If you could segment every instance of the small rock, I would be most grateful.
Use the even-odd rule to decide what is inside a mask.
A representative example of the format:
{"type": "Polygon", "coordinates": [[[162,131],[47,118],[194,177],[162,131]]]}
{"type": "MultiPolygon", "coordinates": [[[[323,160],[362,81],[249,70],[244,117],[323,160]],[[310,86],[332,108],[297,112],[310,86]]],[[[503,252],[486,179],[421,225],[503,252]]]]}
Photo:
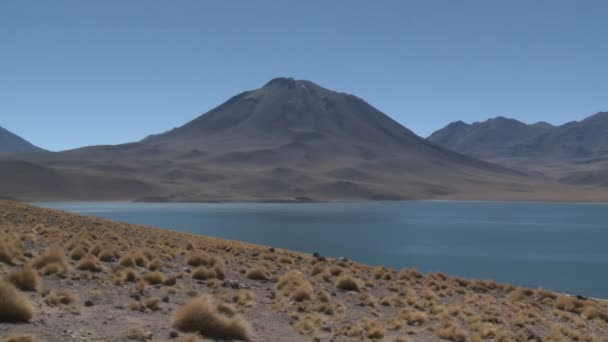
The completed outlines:
{"type": "Polygon", "coordinates": [[[179,335],[179,333],[175,331],[171,331],[169,335],[169,338],[174,339],[178,337],[179,335]]]}
{"type": "Polygon", "coordinates": [[[270,247],[269,249],[268,247],[268,251],[272,253],[276,252],[275,251],[275,248],[274,247],[270,247]]]}

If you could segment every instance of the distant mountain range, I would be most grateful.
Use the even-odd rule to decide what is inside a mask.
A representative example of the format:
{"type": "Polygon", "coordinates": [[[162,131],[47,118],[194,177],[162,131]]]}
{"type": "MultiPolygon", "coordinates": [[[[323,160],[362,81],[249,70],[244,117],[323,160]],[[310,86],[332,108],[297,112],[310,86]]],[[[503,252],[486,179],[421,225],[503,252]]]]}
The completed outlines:
{"type": "Polygon", "coordinates": [[[44,150],[34,145],[22,138],[9,131],[2,127],[0,127],[0,153],[13,153],[36,152],[40,152],[44,150]]]}
{"type": "Polygon", "coordinates": [[[543,122],[529,125],[513,119],[499,117],[482,122],[467,124],[461,121],[452,123],[428,136],[428,141],[457,152],[488,161],[500,163],[510,167],[531,171],[537,171],[565,182],[580,184],[608,185],[608,112],[600,112],[579,122],[575,121],[558,126],[554,126],[543,122]]]}
{"type": "Polygon", "coordinates": [[[562,184],[454,152],[423,139],[358,97],[329,90],[309,81],[277,77],[258,89],[238,94],[219,106],[180,127],[161,134],[152,135],[139,142],[110,146],[94,146],[56,153],[10,156],[0,160],[0,193],[6,197],[33,200],[118,200],[163,201],[330,201],[420,199],[434,198],[544,200],[608,200],[608,194],[589,187],[578,187],[562,184]]]}

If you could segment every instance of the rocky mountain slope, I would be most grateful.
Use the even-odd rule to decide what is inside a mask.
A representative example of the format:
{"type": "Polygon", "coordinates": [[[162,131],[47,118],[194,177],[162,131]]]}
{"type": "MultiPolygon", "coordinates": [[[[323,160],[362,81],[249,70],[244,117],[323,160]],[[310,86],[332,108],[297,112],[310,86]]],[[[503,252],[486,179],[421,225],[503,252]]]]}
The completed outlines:
{"type": "Polygon", "coordinates": [[[532,171],[537,171],[567,183],[593,185],[608,185],[608,116],[608,112],[600,112],[579,122],[575,121],[558,126],[542,123],[528,125],[513,119],[500,117],[481,122],[467,124],[460,121],[452,123],[428,137],[428,141],[464,154],[489,161],[503,164],[510,167],[532,171]]]}
{"type": "Polygon", "coordinates": [[[6,158],[0,161],[0,171],[9,164],[14,170],[0,179],[0,194],[10,198],[37,200],[48,199],[111,199],[157,201],[298,201],[379,200],[447,198],[488,199],[566,199],[574,196],[581,200],[603,200],[608,194],[596,192],[591,188],[556,188],[556,183],[453,152],[426,141],[356,96],[332,91],[311,82],[278,77],[258,89],[238,94],[219,106],[180,127],[164,133],[150,136],[140,142],[111,146],[93,146],[69,151],[6,158]],[[48,180],[40,183],[45,176],[48,180]]]}
{"type": "Polygon", "coordinates": [[[2,127],[0,127],[0,153],[11,153],[34,152],[40,152],[44,150],[30,143],[24,139],[18,136],[2,127]]]}

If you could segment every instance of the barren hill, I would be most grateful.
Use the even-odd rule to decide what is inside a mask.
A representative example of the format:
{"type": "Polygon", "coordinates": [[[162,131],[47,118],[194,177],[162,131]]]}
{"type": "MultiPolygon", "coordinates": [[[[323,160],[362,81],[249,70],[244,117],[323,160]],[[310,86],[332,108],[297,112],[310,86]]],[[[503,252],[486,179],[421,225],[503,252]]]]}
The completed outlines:
{"type": "Polygon", "coordinates": [[[62,152],[13,157],[0,162],[12,164],[14,169],[19,162],[29,169],[29,173],[15,173],[0,180],[0,193],[7,197],[23,199],[112,199],[158,201],[305,201],[417,199],[440,198],[548,200],[552,199],[605,200],[608,195],[586,188],[561,186],[508,168],[485,162],[453,152],[426,141],[356,96],[328,90],[312,82],[277,77],[258,89],[238,94],[219,106],[180,127],[164,133],[150,136],[139,142],[113,146],[95,146],[62,152]],[[61,190],[38,189],[36,172],[62,179],[61,190]]]}
{"type": "Polygon", "coordinates": [[[429,136],[429,141],[463,154],[493,162],[501,163],[510,167],[532,171],[539,171],[565,182],[580,184],[608,185],[608,120],[608,112],[600,112],[579,122],[574,121],[558,126],[553,126],[546,123],[538,123],[530,125],[511,119],[500,117],[481,122],[470,124],[455,122],[429,136]]]}

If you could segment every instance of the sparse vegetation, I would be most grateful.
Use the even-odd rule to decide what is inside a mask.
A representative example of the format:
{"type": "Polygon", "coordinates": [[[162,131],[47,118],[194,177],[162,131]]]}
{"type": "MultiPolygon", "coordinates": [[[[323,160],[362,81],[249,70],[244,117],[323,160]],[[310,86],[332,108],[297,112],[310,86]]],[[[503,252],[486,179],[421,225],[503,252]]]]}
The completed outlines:
{"type": "Polygon", "coordinates": [[[8,281],[20,289],[24,291],[36,291],[40,283],[39,277],[36,271],[29,265],[25,265],[24,267],[11,271],[6,278],[7,282],[8,281]]]}
{"type": "MultiPolygon", "coordinates": [[[[8,298],[25,313],[18,319],[11,317],[14,322],[32,320],[35,307],[44,323],[27,325],[25,331],[42,332],[58,340],[66,337],[61,333],[68,328],[73,336],[79,331],[69,327],[77,324],[107,340],[122,340],[132,330],[140,329],[140,338],[164,340],[242,339],[273,340],[278,336],[300,335],[303,340],[325,339],[407,341],[435,340],[499,342],[514,341],[560,341],[573,340],[593,342],[605,339],[608,326],[608,306],[605,302],[577,298],[542,289],[530,289],[484,280],[470,280],[437,273],[422,274],[412,269],[395,270],[358,264],[351,261],[302,254],[241,243],[117,223],[37,209],[22,212],[24,224],[14,225],[0,214],[0,233],[5,255],[10,244],[10,262],[0,262],[0,274],[12,293],[0,297],[0,315],[18,315],[18,311],[5,309],[4,301],[8,298]],[[128,329],[113,329],[113,319],[129,316],[128,329]],[[251,332],[248,322],[269,327],[251,332]],[[153,324],[158,328],[150,329],[142,328],[146,324],[153,324]],[[40,278],[37,273],[55,275],[40,278]],[[18,289],[39,292],[21,293],[18,289]],[[95,317],[95,323],[88,323],[90,317],[95,317]]],[[[9,214],[24,205],[0,201],[9,214]]]]}
{"type": "Polygon", "coordinates": [[[76,267],[79,270],[81,270],[93,272],[100,272],[103,270],[103,266],[101,264],[98,260],[98,259],[91,255],[87,255],[86,257],[81,258],[79,262],[76,267]]]}
{"type": "Polygon", "coordinates": [[[342,290],[349,291],[360,291],[361,286],[359,281],[351,276],[346,275],[340,277],[336,280],[335,287],[342,290]]]}
{"type": "Polygon", "coordinates": [[[39,340],[37,336],[33,334],[25,333],[11,333],[5,337],[0,341],[5,342],[38,342],[39,340]]]}
{"type": "Polygon", "coordinates": [[[5,281],[0,281],[0,322],[29,322],[33,317],[34,313],[34,309],[31,303],[11,284],[5,281]]]}
{"type": "Polygon", "coordinates": [[[268,272],[265,267],[261,266],[257,266],[248,270],[246,274],[247,278],[255,280],[267,280],[268,278],[268,272]]]}
{"type": "Polygon", "coordinates": [[[41,273],[46,275],[51,274],[62,273],[67,272],[69,268],[69,264],[63,252],[58,248],[52,248],[36,257],[32,261],[32,266],[40,271],[41,273]]]}
{"type": "Polygon", "coordinates": [[[244,341],[250,341],[250,330],[249,323],[242,319],[226,306],[215,302],[210,295],[204,295],[187,303],[175,312],[173,323],[174,327],[185,332],[198,332],[206,337],[217,339],[234,339],[244,341]]]}

